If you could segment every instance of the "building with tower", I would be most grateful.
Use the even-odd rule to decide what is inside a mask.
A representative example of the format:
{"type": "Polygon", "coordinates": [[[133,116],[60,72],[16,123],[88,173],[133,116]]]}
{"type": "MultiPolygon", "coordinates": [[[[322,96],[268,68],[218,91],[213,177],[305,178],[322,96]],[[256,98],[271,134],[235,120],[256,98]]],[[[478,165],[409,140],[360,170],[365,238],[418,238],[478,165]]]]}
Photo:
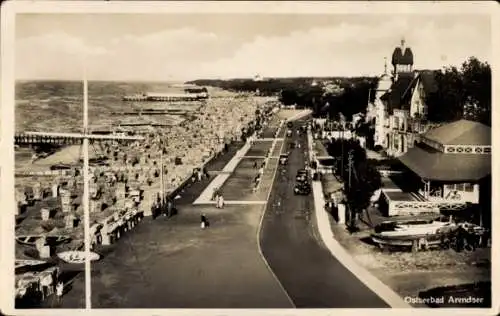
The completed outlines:
{"type": "Polygon", "coordinates": [[[370,122],[374,129],[374,146],[380,146],[384,147],[385,135],[385,130],[384,128],[387,117],[386,116],[385,106],[380,97],[385,94],[390,88],[392,84],[392,77],[389,75],[387,67],[387,58],[385,58],[384,73],[379,78],[375,94],[374,102],[369,104],[367,109],[366,122],[370,122]]]}
{"type": "Polygon", "coordinates": [[[427,114],[426,97],[436,91],[436,84],[434,79],[435,71],[429,70],[414,70],[414,55],[410,47],[406,46],[404,38],[400,45],[394,49],[391,60],[392,68],[391,74],[387,74],[387,62],[386,60],[384,74],[380,77],[376,93],[376,98],[371,110],[371,118],[374,122],[375,132],[373,145],[382,147],[389,156],[399,156],[403,154],[417,142],[420,134],[424,133],[432,126],[426,119],[427,114]]]}
{"type": "Polygon", "coordinates": [[[411,73],[413,70],[413,65],[414,61],[413,58],[413,53],[410,47],[405,47],[405,41],[403,38],[401,41],[401,46],[394,49],[392,56],[393,74],[395,76],[402,73],[411,73]]]}

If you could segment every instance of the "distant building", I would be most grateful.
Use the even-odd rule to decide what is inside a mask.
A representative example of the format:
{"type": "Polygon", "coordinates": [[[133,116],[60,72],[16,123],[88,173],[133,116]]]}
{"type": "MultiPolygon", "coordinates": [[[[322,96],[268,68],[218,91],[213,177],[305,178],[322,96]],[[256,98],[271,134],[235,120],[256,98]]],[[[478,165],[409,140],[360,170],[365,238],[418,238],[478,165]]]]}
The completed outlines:
{"type": "Polygon", "coordinates": [[[323,93],[326,94],[335,95],[339,95],[343,93],[344,91],[344,90],[339,84],[332,82],[324,82],[322,85],[323,93]]]}
{"type": "Polygon", "coordinates": [[[262,81],[265,79],[260,75],[258,74],[254,76],[253,81],[262,81]]]}

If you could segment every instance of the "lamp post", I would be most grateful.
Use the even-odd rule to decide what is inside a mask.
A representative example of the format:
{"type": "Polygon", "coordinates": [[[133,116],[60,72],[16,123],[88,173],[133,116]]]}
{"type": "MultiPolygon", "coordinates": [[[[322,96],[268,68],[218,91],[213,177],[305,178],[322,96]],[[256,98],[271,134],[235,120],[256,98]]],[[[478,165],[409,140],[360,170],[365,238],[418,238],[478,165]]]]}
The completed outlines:
{"type": "MultiPolygon", "coordinates": [[[[351,196],[350,191],[351,193],[351,178],[353,163],[353,151],[349,149],[348,158],[348,191],[349,196],[351,196]]],[[[350,202],[351,201],[348,202],[349,208],[349,217],[350,215],[349,224],[350,228],[353,229],[355,225],[355,213],[350,202]]]]}

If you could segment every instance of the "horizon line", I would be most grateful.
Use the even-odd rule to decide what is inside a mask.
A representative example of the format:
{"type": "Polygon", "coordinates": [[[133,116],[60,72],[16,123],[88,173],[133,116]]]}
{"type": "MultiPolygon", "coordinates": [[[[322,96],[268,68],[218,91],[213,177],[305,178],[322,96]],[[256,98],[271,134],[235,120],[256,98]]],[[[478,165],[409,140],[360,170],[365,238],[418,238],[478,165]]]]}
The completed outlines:
{"type": "MultiPolygon", "coordinates": [[[[143,79],[88,79],[88,81],[99,82],[164,82],[180,82],[184,83],[203,80],[211,81],[215,81],[219,80],[223,81],[240,80],[254,80],[255,77],[238,77],[216,78],[207,78],[199,77],[201,78],[183,80],[179,79],[180,80],[157,80],[151,79],[147,80],[143,79]]],[[[329,79],[352,78],[370,78],[382,76],[380,75],[361,74],[363,75],[344,75],[322,76],[268,76],[270,77],[262,76],[263,80],[270,79],[329,79]]],[[[80,82],[84,79],[57,78],[19,78],[14,80],[15,82],[28,81],[57,81],[80,82]]]]}

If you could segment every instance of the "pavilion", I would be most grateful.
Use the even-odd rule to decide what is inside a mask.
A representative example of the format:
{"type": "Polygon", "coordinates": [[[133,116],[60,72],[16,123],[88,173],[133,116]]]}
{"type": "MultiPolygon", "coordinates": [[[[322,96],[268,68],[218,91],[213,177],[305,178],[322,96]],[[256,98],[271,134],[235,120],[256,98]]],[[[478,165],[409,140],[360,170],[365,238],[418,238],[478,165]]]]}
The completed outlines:
{"type": "Polygon", "coordinates": [[[441,210],[446,209],[459,209],[472,205],[481,205],[483,211],[491,212],[491,128],[481,123],[465,120],[460,120],[435,128],[420,136],[419,141],[403,155],[399,159],[411,172],[417,179],[413,194],[417,194],[421,200],[433,205],[441,210]]]}

